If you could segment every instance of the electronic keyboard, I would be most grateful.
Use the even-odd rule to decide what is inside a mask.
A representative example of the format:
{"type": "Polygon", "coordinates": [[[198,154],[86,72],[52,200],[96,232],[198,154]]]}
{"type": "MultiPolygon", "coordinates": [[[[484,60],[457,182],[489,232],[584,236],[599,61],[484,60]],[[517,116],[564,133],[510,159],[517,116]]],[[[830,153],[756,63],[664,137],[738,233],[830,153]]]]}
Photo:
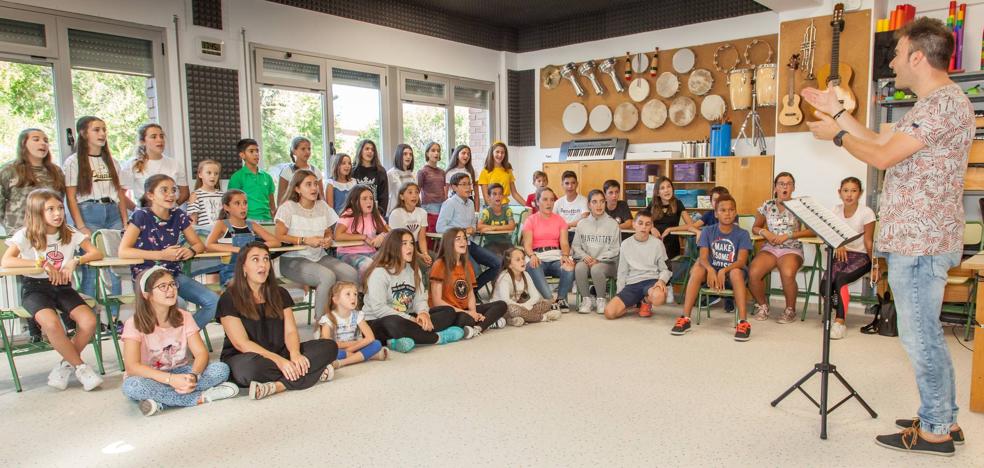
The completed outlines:
{"type": "Polygon", "coordinates": [[[564,161],[582,161],[605,160],[624,160],[627,152],[628,144],[628,140],[621,138],[613,138],[610,139],[574,140],[562,143],[561,147],[559,160],[564,161]]]}

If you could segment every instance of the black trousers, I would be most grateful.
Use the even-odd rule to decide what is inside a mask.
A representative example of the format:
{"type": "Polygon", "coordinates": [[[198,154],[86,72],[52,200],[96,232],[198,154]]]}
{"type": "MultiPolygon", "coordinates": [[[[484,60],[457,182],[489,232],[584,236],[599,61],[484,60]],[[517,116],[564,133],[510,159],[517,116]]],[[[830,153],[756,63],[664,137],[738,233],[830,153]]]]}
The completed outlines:
{"type": "MultiPolygon", "coordinates": [[[[871,271],[872,264],[867,254],[854,252],[848,252],[848,261],[835,261],[832,270],[833,278],[832,297],[828,298],[832,303],[833,308],[838,319],[844,319],[846,316],[846,310],[847,304],[841,299],[841,289],[846,286],[858,280],[871,271]]],[[[820,284],[820,291],[822,295],[825,292],[826,278],[822,278],[820,284]]]]}
{"type": "Polygon", "coordinates": [[[375,336],[375,338],[385,345],[389,339],[404,338],[412,338],[416,344],[433,344],[437,343],[439,338],[435,331],[424,331],[415,321],[410,320],[398,315],[391,315],[378,319],[366,321],[375,336]]]}
{"type": "MultiPolygon", "coordinates": [[[[309,388],[316,384],[326,367],[337,358],[338,352],[337,344],[333,341],[328,339],[318,339],[300,343],[300,352],[310,361],[309,372],[297,380],[293,381],[288,380],[273,361],[255,353],[242,353],[222,360],[230,367],[230,380],[241,387],[248,387],[251,381],[264,382],[272,382],[279,381],[289,390],[301,390],[309,388]]],[[[290,356],[282,354],[286,359],[290,356]]]]}
{"type": "Polygon", "coordinates": [[[486,330],[490,326],[505,315],[508,309],[506,303],[502,301],[495,301],[490,303],[478,304],[476,308],[477,312],[484,315],[485,319],[481,322],[477,323],[473,318],[466,313],[457,311],[451,307],[447,306],[443,306],[432,308],[430,312],[431,318],[436,330],[442,330],[451,326],[479,326],[482,330],[486,330]]]}

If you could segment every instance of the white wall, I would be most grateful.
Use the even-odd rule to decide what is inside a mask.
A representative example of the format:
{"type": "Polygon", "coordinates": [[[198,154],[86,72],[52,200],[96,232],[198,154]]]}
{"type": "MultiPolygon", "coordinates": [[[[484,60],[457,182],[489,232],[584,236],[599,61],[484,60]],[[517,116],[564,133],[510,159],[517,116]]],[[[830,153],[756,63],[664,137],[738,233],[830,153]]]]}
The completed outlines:
{"type": "MultiPolygon", "coordinates": [[[[245,27],[247,42],[268,46],[285,48],[356,61],[409,68],[497,83],[496,130],[501,133],[505,115],[505,91],[501,85],[505,77],[504,53],[436,38],[259,0],[223,0],[223,31],[191,25],[190,0],[14,0],[31,6],[165,28],[169,53],[174,51],[177,31],[180,37],[182,62],[238,69],[240,73],[241,117],[244,135],[251,134],[249,127],[251,120],[246,107],[247,97],[242,35],[245,27]],[[225,41],[226,53],[222,62],[199,59],[194,47],[201,36],[225,41]],[[180,19],[180,28],[176,31],[172,19],[176,14],[180,19]]],[[[168,53],[168,74],[172,122],[164,122],[172,142],[169,152],[187,163],[186,146],[173,143],[184,142],[180,101],[185,95],[180,91],[178,77],[184,65],[178,64],[176,54],[168,53]]]]}

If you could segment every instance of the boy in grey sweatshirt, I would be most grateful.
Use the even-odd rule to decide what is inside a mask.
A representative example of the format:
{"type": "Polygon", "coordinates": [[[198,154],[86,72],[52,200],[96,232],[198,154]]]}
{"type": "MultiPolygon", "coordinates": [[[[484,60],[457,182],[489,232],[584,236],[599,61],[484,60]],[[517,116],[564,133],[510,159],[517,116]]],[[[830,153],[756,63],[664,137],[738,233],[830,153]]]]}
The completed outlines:
{"type": "Polygon", "coordinates": [[[636,214],[633,225],[634,235],[622,242],[617,271],[617,296],[605,307],[604,314],[607,319],[615,319],[624,315],[628,306],[637,304],[644,299],[649,299],[640,309],[639,315],[645,317],[651,316],[651,308],[665,303],[671,274],[666,265],[667,257],[664,245],[660,239],[649,235],[653,225],[651,214],[643,209],[636,214]]]}
{"type": "Polygon", "coordinates": [[[605,213],[606,202],[604,195],[600,190],[593,190],[588,194],[590,216],[581,220],[576,227],[572,245],[573,255],[576,261],[575,276],[577,287],[582,299],[578,313],[590,313],[594,307],[598,314],[603,314],[606,306],[606,287],[608,279],[614,277],[616,272],[616,262],[619,256],[620,228],[617,222],[605,213]],[[595,295],[590,294],[589,277],[595,287],[595,295]]]}

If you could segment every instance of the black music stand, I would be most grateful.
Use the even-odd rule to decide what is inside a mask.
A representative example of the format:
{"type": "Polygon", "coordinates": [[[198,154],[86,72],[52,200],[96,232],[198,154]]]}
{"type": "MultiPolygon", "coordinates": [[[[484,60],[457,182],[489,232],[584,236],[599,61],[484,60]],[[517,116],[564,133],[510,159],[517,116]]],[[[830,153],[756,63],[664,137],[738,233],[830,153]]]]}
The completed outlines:
{"type": "Polygon", "coordinates": [[[809,228],[818,234],[827,246],[827,264],[824,305],[823,310],[823,333],[821,362],[815,364],[813,368],[777,398],[771,402],[771,406],[775,407],[796,389],[819,408],[821,419],[820,438],[825,440],[827,436],[827,415],[852,398],[856,398],[873,419],[878,416],[865,401],[830,362],[830,335],[831,313],[832,274],[834,258],[834,250],[859,238],[862,234],[854,232],[849,233],[827,224],[827,220],[835,219],[833,213],[821,206],[814,203],[810,197],[802,197],[794,199],[802,204],[783,204],[809,228]],[[848,391],[849,395],[828,409],[828,382],[832,373],[848,391]],[[821,377],[820,401],[818,402],[802,388],[803,384],[818,372],[821,377]]]}

